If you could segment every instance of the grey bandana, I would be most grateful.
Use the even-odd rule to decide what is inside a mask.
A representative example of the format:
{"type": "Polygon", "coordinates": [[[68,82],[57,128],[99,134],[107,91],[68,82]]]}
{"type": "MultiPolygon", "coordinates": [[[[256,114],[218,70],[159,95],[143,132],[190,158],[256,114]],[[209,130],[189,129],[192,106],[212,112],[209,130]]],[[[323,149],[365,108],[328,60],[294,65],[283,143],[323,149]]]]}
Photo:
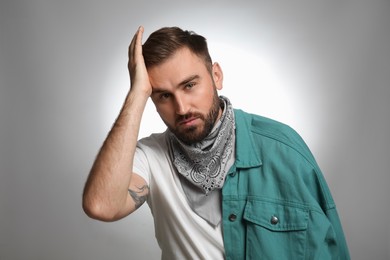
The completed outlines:
{"type": "Polygon", "coordinates": [[[220,96],[220,99],[224,102],[225,108],[221,117],[214,127],[210,134],[201,142],[191,145],[187,145],[180,141],[171,131],[169,135],[169,140],[171,144],[173,162],[178,172],[194,185],[200,188],[206,195],[215,189],[221,189],[224,183],[226,174],[231,166],[234,148],[235,133],[234,114],[232,106],[230,102],[226,97],[220,96]]]}

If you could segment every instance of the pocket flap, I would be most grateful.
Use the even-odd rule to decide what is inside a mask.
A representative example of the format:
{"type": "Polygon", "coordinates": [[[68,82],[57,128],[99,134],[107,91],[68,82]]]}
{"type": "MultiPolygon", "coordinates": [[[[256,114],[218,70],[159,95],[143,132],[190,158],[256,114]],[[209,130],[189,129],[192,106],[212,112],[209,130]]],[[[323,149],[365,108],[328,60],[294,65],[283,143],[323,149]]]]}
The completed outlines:
{"type": "Polygon", "coordinates": [[[256,199],[249,199],[245,207],[244,215],[244,219],[253,223],[264,227],[270,230],[277,231],[291,231],[304,230],[307,228],[308,216],[308,211],[302,208],[271,202],[264,201],[256,199]]]}

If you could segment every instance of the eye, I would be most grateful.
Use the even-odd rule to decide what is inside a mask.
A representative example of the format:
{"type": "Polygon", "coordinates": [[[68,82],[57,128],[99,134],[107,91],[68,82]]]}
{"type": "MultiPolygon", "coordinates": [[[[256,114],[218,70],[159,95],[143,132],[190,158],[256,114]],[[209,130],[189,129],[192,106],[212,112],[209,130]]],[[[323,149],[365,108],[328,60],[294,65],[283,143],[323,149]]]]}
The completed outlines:
{"type": "Polygon", "coordinates": [[[186,86],[183,86],[187,89],[190,89],[196,85],[196,83],[194,82],[190,82],[184,85],[186,86]]]}
{"type": "Polygon", "coordinates": [[[163,93],[158,97],[163,100],[167,99],[172,95],[169,93],[163,93]]]}

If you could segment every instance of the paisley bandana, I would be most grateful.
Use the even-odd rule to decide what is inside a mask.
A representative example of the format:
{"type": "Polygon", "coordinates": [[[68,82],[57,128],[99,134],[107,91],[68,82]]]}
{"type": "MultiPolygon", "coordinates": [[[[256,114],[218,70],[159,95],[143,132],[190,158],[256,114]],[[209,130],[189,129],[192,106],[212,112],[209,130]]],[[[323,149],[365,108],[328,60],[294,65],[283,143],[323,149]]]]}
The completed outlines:
{"type": "Polygon", "coordinates": [[[229,100],[225,96],[220,96],[220,100],[224,105],[224,110],[222,115],[208,136],[202,141],[196,144],[188,145],[180,141],[173,133],[169,132],[169,141],[171,145],[171,150],[173,158],[173,162],[178,172],[194,185],[200,188],[206,195],[215,189],[221,189],[224,183],[226,174],[231,166],[233,162],[235,133],[234,114],[232,106],[229,100]]]}

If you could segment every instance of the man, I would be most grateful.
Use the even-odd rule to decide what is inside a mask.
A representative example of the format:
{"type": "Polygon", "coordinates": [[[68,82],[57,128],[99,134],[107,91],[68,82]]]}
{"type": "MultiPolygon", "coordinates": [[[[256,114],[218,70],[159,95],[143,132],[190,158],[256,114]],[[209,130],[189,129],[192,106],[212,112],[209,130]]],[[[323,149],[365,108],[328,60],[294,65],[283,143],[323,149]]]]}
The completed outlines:
{"type": "Polygon", "coordinates": [[[218,95],[217,91],[222,89],[223,75],[220,65],[211,61],[206,41],[202,36],[174,27],[161,29],[151,34],[142,47],[143,28],[139,27],[129,47],[129,67],[131,86],[121,111],[95,161],[85,186],[83,201],[84,210],[90,217],[105,221],[114,221],[129,215],[147,201],[154,217],[156,237],[162,250],[162,259],[349,259],[348,250],[333,199],[321,172],[308,148],[298,134],[286,125],[232,108],[229,99],[218,95]],[[150,96],[160,116],[168,128],[165,132],[138,140],[138,132],[145,105],[150,96]]]}

